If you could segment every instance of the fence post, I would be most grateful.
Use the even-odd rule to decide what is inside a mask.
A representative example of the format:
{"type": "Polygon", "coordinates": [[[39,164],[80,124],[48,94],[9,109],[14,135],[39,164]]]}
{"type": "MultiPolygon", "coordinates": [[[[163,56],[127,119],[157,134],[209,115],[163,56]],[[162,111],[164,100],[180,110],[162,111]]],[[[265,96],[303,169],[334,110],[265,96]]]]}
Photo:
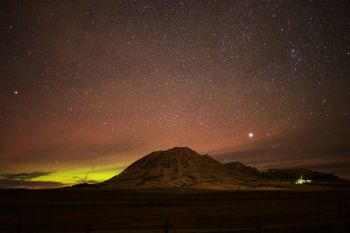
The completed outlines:
{"type": "Polygon", "coordinates": [[[91,233],[91,224],[87,224],[85,230],[86,228],[86,233],[91,233]]]}
{"type": "Polygon", "coordinates": [[[21,233],[22,231],[22,225],[19,221],[19,223],[17,223],[16,228],[16,233],[21,233]]]}
{"type": "Polygon", "coordinates": [[[256,220],[256,231],[257,233],[261,233],[261,221],[260,217],[257,217],[256,220]]]}
{"type": "Polygon", "coordinates": [[[344,222],[345,227],[344,225],[345,229],[345,232],[349,233],[350,231],[350,226],[349,211],[349,207],[348,200],[345,200],[344,203],[344,207],[343,211],[344,215],[343,213],[345,224],[344,222]]]}
{"type": "Polygon", "coordinates": [[[344,220],[343,208],[342,201],[340,200],[338,200],[338,212],[339,220],[340,224],[343,224],[344,220]]]}
{"type": "Polygon", "coordinates": [[[165,220],[164,233],[168,233],[169,231],[169,221],[167,220],[165,220]]]}

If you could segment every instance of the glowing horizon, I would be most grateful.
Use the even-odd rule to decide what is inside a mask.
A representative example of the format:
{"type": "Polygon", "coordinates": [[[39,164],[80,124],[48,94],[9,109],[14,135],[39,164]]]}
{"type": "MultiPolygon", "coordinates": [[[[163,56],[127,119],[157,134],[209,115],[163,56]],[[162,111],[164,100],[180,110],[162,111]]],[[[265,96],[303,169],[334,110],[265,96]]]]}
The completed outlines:
{"type": "Polygon", "coordinates": [[[10,187],[11,183],[23,185],[38,182],[35,187],[75,182],[89,174],[89,179],[100,181],[113,175],[137,159],[153,151],[167,149],[176,146],[187,146],[202,154],[208,154],[222,162],[239,161],[260,168],[298,166],[333,173],[342,177],[350,177],[349,143],[350,139],[349,111],[350,87],[348,66],[350,55],[347,37],[346,7],[325,2],[217,2],[205,1],[198,3],[171,1],[159,3],[98,1],[91,5],[89,1],[57,4],[49,2],[4,2],[4,14],[0,14],[3,35],[0,39],[2,55],[0,89],[0,181],[0,187],[10,187]],[[11,177],[17,177],[21,180],[4,179],[7,174],[11,177]],[[23,173],[33,173],[28,177],[22,177],[23,173]]]}

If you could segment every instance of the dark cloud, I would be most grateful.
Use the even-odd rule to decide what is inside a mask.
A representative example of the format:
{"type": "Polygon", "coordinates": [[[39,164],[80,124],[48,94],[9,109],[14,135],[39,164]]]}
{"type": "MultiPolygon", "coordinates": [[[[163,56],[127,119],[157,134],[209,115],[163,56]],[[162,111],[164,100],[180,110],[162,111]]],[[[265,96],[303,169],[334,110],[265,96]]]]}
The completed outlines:
{"type": "Polygon", "coordinates": [[[255,144],[240,150],[216,154],[217,159],[224,162],[237,161],[237,160],[263,169],[278,168],[289,168],[293,167],[313,169],[327,172],[331,172],[344,177],[350,177],[348,170],[350,166],[350,160],[349,155],[350,147],[347,142],[350,138],[350,133],[346,131],[333,132],[331,133],[320,130],[305,132],[299,132],[298,134],[290,135],[286,135],[282,137],[274,137],[258,142],[255,144]]]}
{"type": "Polygon", "coordinates": [[[63,187],[64,185],[63,183],[50,181],[32,181],[31,179],[37,178],[43,176],[51,174],[53,172],[48,172],[34,171],[36,172],[32,172],[14,173],[0,174],[0,189],[3,188],[7,189],[12,188],[27,188],[31,189],[44,188],[52,188],[63,187]]]}
{"type": "Polygon", "coordinates": [[[0,179],[0,189],[21,188],[28,188],[32,189],[43,188],[55,188],[62,187],[65,185],[64,184],[59,182],[43,181],[31,181],[25,180],[7,179],[0,179]]]}
{"type": "Polygon", "coordinates": [[[53,173],[51,172],[40,172],[36,171],[38,172],[21,173],[4,174],[0,174],[0,177],[5,179],[12,180],[20,180],[24,181],[31,180],[31,179],[47,175],[53,173]]]}

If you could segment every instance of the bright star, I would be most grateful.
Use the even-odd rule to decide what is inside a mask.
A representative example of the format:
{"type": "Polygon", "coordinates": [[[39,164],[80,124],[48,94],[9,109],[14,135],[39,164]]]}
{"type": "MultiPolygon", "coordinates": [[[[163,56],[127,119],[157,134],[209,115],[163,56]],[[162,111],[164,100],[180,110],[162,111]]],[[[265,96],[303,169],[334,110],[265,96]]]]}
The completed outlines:
{"type": "Polygon", "coordinates": [[[254,134],[252,133],[250,133],[248,134],[249,138],[253,138],[254,136],[254,134]]]}

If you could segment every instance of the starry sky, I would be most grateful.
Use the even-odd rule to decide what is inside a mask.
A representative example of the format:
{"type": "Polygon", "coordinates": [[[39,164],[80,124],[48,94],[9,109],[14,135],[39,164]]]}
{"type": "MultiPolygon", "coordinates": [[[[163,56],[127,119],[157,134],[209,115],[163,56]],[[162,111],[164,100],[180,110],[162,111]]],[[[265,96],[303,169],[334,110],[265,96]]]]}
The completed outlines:
{"type": "Polygon", "coordinates": [[[223,162],[238,160],[261,169],[295,167],[309,168],[336,174],[344,178],[350,178],[350,75],[350,22],[348,14],[349,1],[104,1],[68,1],[1,1],[0,14],[0,187],[26,187],[33,188],[54,187],[82,182],[98,182],[113,176],[137,159],[153,151],[166,149],[176,146],[187,146],[203,154],[208,154],[223,162]]]}

